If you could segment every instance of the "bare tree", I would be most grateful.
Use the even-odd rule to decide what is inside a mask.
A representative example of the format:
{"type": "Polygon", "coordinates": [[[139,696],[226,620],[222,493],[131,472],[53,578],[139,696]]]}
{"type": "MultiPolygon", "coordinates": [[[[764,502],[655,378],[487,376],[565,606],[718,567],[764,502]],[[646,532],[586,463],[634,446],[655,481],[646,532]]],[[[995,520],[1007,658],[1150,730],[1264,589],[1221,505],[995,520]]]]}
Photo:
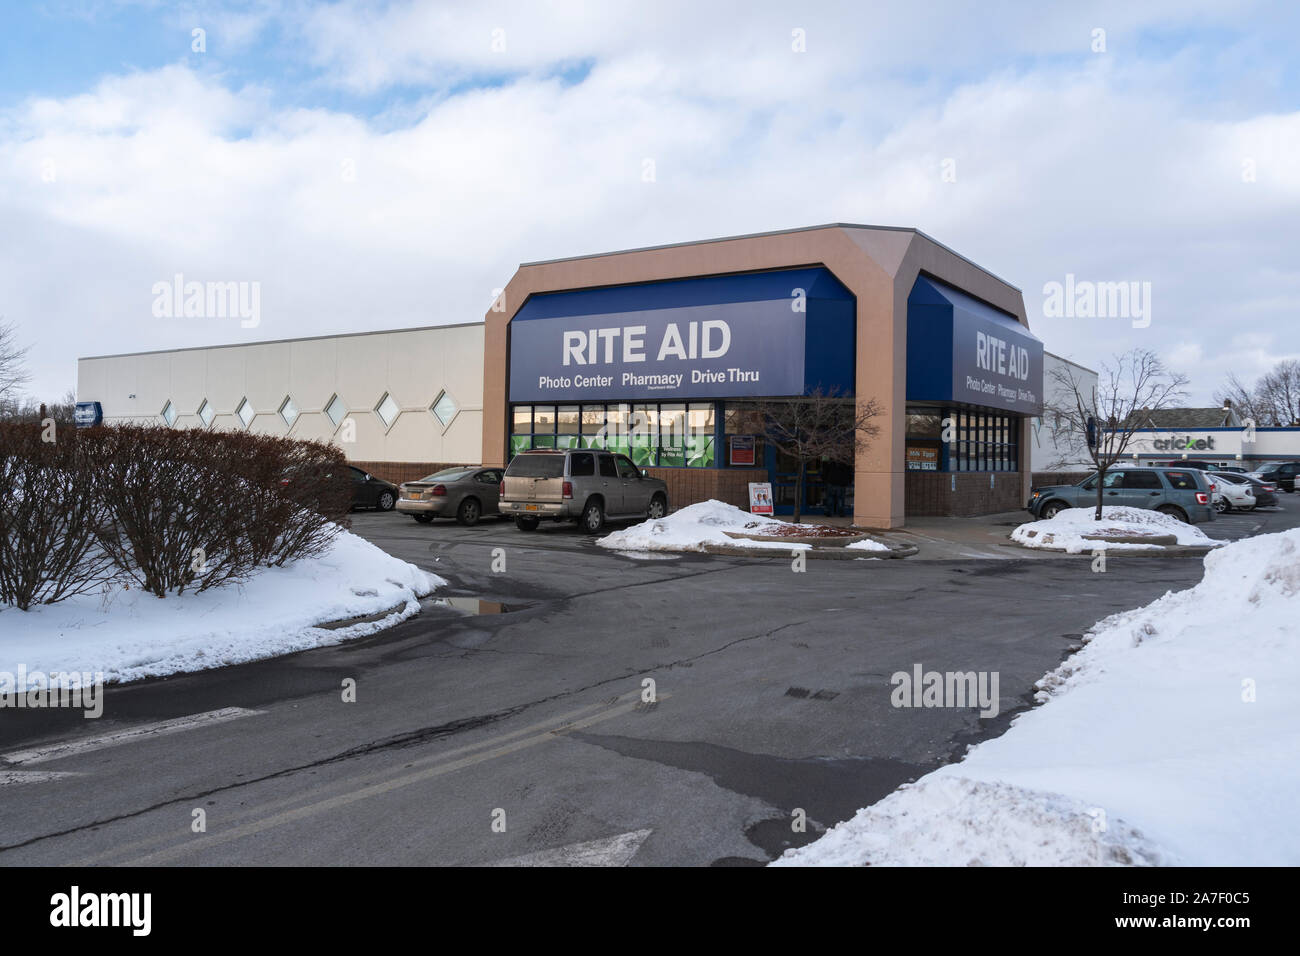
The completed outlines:
{"type": "Polygon", "coordinates": [[[47,418],[52,419],[59,425],[73,425],[75,421],[76,394],[69,389],[60,400],[49,403],[40,402],[30,396],[16,395],[8,398],[0,399],[0,422],[39,424],[47,418]]]}
{"type": "Polygon", "coordinates": [[[1250,388],[1241,383],[1235,374],[1230,374],[1223,388],[1214,394],[1217,401],[1230,401],[1243,421],[1249,420],[1260,426],[1284,426],[1300,424],[1300,360],[1290,359],[1278,362],[1250,388]]]}
{"type": "Polygon", "coordinates": [[[30,377],[25,364],[26,357],[29,347],[18,345],[17,340],[16,328],[13,324],[0,320],[0,404],[16,398],[18,389],[29,381],[30,377]]]}
{"type": "Polygon", "coordinates": [[[785,399],[765,399],[754,403],[752,407],[758,428],[766,442],[797,462],[794,505],[794,522],[800,522],[803,487],[803,474],[807,464],[824,460],[852,464],[859,444],[869,442],[879,434],[879,427],[874,421],[882,412],[876,399],[854,398],[836,389],[826,390],[818,388],[804,396],[785,399]]]}
{"type": "Polygon", "coordinates": [[[1102,518],[1103,488],[1107,471],[1126,454],[1138,430],[1151,427],[1151,413],[1176,406],[1185,394],[1186,376],[1169,372],[1154,352],[1144,349],[1135,349],[1102,366],[1096,387],[1087,384],[1072,365],[1062,364],[1053,371],[1057,394],[1056,405],[1050,410],[1065,426],[1061,436],[1062,447],[1091,459],[1098,472],[1095,520],[1102,518]]]}
{"type": "Polygon", "coordinates": [[[1271,422],[1271,415],[1260,401],[1255,389],[1249,388],[1239,381],[1235,373],[1230,373],[1223,387],[1214,393],[1215,403],[1226,406],[1230,405],[1243,421],[1249,419],[1261,425],[1271,422]]]}
{"type": "Polygon", "coordinates": [[[1274,368],[1264,375],[1257,388],[1262,404],[1271,412],[1273,424],[1285,426],[1300,423],[1300,360],[1286,360],[1277,363],[1274,368]]]}

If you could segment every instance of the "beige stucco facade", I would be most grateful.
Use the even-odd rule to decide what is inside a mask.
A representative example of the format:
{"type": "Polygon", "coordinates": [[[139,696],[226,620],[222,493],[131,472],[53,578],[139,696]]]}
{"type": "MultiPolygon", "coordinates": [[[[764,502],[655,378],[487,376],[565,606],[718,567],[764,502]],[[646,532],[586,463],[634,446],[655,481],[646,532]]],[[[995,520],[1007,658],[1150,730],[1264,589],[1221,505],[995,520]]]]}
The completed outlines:
{"type": "Polygon", "coordinates": [[[367,462],[478,462],[481,456],[483,323],[458,325],[84,358],[78,361],[77,400],[101,402],[105,423],[136,421],[159,422],[169,403],[175,412],[174,426],[236,429],[336,442],[351,460],[367,462]],[[444,424],[431,409],[444,394],[456,407],[444,424]],[[396,411],[387,424],[376,410],[388,394],[396,411]],[[281,412],[288,397],[299,412],[290,426],[281,412]],[[334,422],[325,410],[337,395],[341,421],[334,422]],[[198,412],[206,401],[214,413],[206,427],[198,412]],[[246,400],[251,419],[246,425],[237,412],[246,400]]]}
{"type": "MultiPolygon", "coordinates": [[[[706,241],[521,265],[485,317],[482,451],[486,464],[505,464],[508,438],[509,323],[531,294],[798,267],[825,266],[856,296],[856,388],[860,399],[874,398],[884,406],[878,439],[859,449],[855,470],[854,521],[863,527],[900,528],[904,522],[907,299],[918,275],[923,271],[1009,314],[1028,327],[1021,291],[914,229],[834,224],[803,229],[706,241]]],[[[1028,487],[1029,454],[1021,457],[1020,485],[1028,487]]],[[[1029,449],[1028,423],[1021,422],[1020,448],[1029,449]]]]}

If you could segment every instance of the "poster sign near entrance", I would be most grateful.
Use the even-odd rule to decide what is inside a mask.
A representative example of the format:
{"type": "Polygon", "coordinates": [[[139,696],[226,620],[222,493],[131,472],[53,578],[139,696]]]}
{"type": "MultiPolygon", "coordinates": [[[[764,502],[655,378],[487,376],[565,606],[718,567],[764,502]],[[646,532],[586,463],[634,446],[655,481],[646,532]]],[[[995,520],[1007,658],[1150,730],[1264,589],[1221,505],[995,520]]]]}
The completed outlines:
{"type": "Polygon", "coordinates": [[[757,483],[752,482],[748,484],[749,490],[750,512],[754,514],[773,515],[772,487],[769,482],[757,483]]]}
{"type": "Polygon", "coordinates": [[[939,448],[934,446],[913,445],[906,445],[906,470],[911,471],[939,471],[939,448]]]}
{"type": "Polygon", "coordinates": [[[751,435],[731,435],[729,439],[729,465],[753,466],[755,462],[755,438],[751,435]]]}

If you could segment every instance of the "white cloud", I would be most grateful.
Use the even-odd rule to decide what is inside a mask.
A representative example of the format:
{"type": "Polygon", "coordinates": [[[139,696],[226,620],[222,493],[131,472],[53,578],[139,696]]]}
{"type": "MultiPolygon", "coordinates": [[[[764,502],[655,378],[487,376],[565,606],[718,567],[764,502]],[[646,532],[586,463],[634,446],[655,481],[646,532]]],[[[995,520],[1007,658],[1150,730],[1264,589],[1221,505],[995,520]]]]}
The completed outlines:
{"type": "MultiPolygon", "coordinates": [[[[1204,403],[1228,369],[1250,379],[1282,353],[1300,352],[1291,318],[1300,286],[1290,252],[1300,201],[1300,114],[1210,115],[1170,74],[1196,65],[1145,64],[1121,53],[1137,24],[1162,14],[1114,5],[1097,15],[1110,31],[1112,53],[1044,65],[997,65],[948,91],[899,70],[943,45],[953,69],[1070,49],[1093,22],[1056,11],[1001,33],[960,4],[942,21],[892,11],[879,20],[808,16],[809,54],[789,51],[790,15],[761,6],[742,20],[707,6],[693,18],[641,6],[631,27],[601,5],[512,15],[506,30],[521,73],[507,82],[409,104],[370,122],[340,110],[278,107],[272,85],[227,89],[219,77],[178,66],[108,78],[82,96],[29,102],[0,115],[0,251],[0,311],[34,338],[37,384],[49,395],[70,385],[76,355],[479,319],[521,261],[841,220],[917,226],[1024,289],[1032,325],[1051,350],[1089,364],[1136,345],[1155,348],[1196,378],[1192,399],[1204,403]],[[259,280],[264,291],[261,327],[152,318],[150,288],[178,271],[196,279],[259,280]],[[1041,317],[1042,285],[1070,274],[1095,281],[1148,280],[1153,286],[1153,324],[1041,317]],[[551,75],[556,62],[592,59],[591,73],[574,85],[551,75]],[[1275,335],[1268,347],[1233,338],[1244,333],[1275,335]],[[1256,159],[1256,181],[1242,182],[1242,157],[1256,159]],[[640,181],[645,158],[656,163],[656,183],[640,181]],[[955,160],[957,182],[941,181],[942,162],[955,160]],[[50,158],[58,172],[52,184],[41,179],[50,158]]],[[[487,37],[504,8],[407,9],[365,16],[348,4],[309,9],[302,24],[310,55],[350,88],[378,90],[393,82],[435,82],[490,67],[487,37]]]]}

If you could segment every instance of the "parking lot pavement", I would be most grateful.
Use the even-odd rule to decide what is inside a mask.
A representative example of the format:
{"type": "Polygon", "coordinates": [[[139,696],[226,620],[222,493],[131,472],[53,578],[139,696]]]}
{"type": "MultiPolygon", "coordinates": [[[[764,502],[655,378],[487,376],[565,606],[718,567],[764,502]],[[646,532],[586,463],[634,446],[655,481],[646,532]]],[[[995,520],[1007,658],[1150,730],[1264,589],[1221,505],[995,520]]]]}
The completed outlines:
{"type": "MultiPolygon", "coordinates": [[[[1116,558],[1102,575],[1080,561],[1009,560],[810,562],[798,573],[787,558],[756,560],[704,555],[645,560],[601,550],[567,525],[528,534],[491,520],[471,529],[374,513],[355,515],[355,530],[390,552],[443,575],[450,584],[422,614],[380,635],[258,663],[112,688],[93,733],[119,741],[109,749],[97,744],[36,764],[43,782],[0,787],[0,864],[76,861],[111,863],[485,863],[586,852],[617,862],[702,865],[763,862],[963,752],[967,744],[1000,733],[1030,700],[1034,681],[1055,666],[1096,619],[1196,583],[1198,561],[1116,558]],[[982,720],[973,708],[894,708],[890,676],[920,664],[926,670],[998,673],[999,714],[982,720]],[[120,731],[234,707],[238,719],[187,725],[183,732],[121,736],[120,731]],[[191,814],[206,811],[206,833],[191,832],[191,814]],[[341,700],[345,680],[356,680],[356,703],[341,700]],[[811,821],[805,834],[790,827],[799,810],[811,821]],[[652,679],[656,699],[641,699],[652,679]]],[[[0,746],[7,755],[88,731],[55,724],[38,712],[16,712],[0,731],[0,746]]]]}

